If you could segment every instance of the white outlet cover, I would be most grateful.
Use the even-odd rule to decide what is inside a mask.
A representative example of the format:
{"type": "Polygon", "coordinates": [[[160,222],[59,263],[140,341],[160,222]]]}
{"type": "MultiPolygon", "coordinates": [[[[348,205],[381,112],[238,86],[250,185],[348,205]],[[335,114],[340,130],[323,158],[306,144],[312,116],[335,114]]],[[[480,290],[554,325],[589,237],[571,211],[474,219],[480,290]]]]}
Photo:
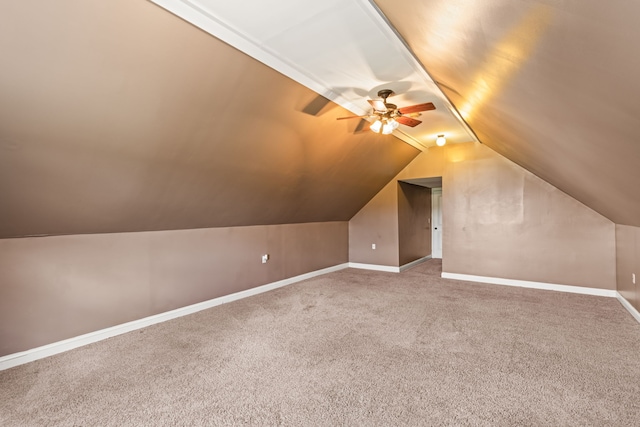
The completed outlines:
{"type": "Polygon", "coordinates": [[[372,244],[372,249],[374,249],[375,251],[376,247],[376,244],[374,244],[376,243],[372,244]]]}

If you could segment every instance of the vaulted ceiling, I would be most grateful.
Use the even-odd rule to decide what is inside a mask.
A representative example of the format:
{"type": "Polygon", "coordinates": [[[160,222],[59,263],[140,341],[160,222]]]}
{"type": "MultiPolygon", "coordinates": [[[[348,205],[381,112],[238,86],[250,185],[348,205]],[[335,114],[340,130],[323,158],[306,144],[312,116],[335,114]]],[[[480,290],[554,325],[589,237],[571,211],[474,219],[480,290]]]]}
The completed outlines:
{"type": "Polygon", "coordinates": [[[380,8],[455,105],[482,142],[615,222],[621,224],[640,226],[640,86],[636,78],[640,73],[640,24],[640,3],[620,0],[605,1],[587,0],[483,0],[405,0],[402,5],[390,0],[376,0],[380,8]]]}
{"type": "Polygon", "coordinates": [[[335,120],[351,113],[279,73],[147,1],[61,2],[10,2],[0,16],[0,100],[0,237],[39,235],[115,232],[348,220],[420,151],[391,135],[386,136],[358,131],[359,122],[335,120]]]}
{"type": "Polygon", "coordinates": [[[640,37],[635,17],[640,16],[640,5],[631,2],[500,0],[407,0],[401,3],[383,0],[240,2],[170,0],[144,1],[85,2],[68,0],[53,2],[9,2],[0,16],[0,237],[52,234],[92,233],[347,220],[421,151],[428,151],[438,133],[447,133],[451,143],[479,140],[617,223],[640,226],[640,104],[637,99],[640,57],[635,46],[640,37]],[[368,100],[383,86],[395,89],[397,105],[433,101],[437,110],[422,114],[423,125],[387,136],[372,134],[358,120],[337,122],[336,117],[366,112],[368,100]]]}

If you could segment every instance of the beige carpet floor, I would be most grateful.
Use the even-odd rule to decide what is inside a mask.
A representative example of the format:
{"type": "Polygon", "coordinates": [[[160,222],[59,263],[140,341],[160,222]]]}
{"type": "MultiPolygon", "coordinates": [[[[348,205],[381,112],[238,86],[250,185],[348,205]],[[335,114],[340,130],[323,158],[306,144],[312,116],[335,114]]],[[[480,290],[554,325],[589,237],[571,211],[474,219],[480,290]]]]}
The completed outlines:
{"type": "Polygon", "coordinates": [[[640,326],[615,299],[454,281],[439,278],[441,264],[436,259],[399,274],[347,269],[114,338],[22,366],[0,372],[0,426],[290,425],[294,426],[381,425],[564,425],[625,426],[640,425],[640,326]]]}

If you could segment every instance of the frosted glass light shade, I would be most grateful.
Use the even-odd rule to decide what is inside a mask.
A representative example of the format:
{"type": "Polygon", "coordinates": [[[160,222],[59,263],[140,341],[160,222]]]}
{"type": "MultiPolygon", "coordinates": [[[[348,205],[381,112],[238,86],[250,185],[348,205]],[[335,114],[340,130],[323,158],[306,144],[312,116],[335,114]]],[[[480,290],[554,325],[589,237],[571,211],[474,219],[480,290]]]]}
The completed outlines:
{"type": "Polygon", "coordinates": [[[382,134],[389,134],[393,132],[399,125],[399,123],[393,119],[391,119],[386,122],[382,128],[382,134]]]}
{"type": "Polygon", "coordinates": [[[380,120],[376,120],[370,127],[371,130],[377,133],[379,133],[381,128],[382,128],[382,123],[380,120]]]}

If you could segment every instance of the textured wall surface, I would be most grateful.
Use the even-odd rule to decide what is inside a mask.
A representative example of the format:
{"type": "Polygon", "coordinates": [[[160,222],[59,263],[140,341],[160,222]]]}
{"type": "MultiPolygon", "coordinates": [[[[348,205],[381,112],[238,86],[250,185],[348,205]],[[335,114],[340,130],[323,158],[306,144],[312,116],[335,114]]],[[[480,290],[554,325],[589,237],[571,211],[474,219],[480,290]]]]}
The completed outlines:
{"type": "Polygon", "coordinates": [[[221,296],[346,262],[348,258],[348,226],[346,222],[300,224],[150,232],[63,236],[0,240],[0,356],[28,349],[221,296]],[[261,263],[261,254],[269,254],[271,258],[265,265],[261,263]]]}
{"type": "Polygon", "coordinates": [[[358,263],[399,266],[399,244],[397,196],[397,184],[394,180],[389,183],[356,214],[349,222],[349,261],[358,263]],[[376,249],[372,249],[372,244],[376,244],[376,249]]]}
{"type": "Polygon", "coordinates": [[[617,288],[618,292],[638,310],[640,311],[640,228],[630,226],[616,225],[616,250],[617,288]],[[632,276],[634,273],[636,277],[635,284],[633,282],[632,276]]]}
{"type": "Polygon", "coordinates": [[[479,145],[464,153],[466,161],[450,163],[444,178],[444,202],[443,270],[448,272],[610,289],[615,289],[615,228],[612,222],[559,190],[485,147],[479,145]]]}
{"type": "Polygon", "coordinates": [[[398,243],[392,238],[397,232],[397,213],[393,212],[397,203],[397,180],[439,176],[443,176],[443,271],[454,273],[610,289],[615,289],[615,228],[612,222],[481,144],[469,143],[433,148],[422,154],[410,164],[354,217],[350,223],[350,260],[357,262],[390,265],[398,265],[392,256],[384,257],[374,256],[366,243],[379,236],[384,236],[385,253],[398,253],[398,243]]]}

